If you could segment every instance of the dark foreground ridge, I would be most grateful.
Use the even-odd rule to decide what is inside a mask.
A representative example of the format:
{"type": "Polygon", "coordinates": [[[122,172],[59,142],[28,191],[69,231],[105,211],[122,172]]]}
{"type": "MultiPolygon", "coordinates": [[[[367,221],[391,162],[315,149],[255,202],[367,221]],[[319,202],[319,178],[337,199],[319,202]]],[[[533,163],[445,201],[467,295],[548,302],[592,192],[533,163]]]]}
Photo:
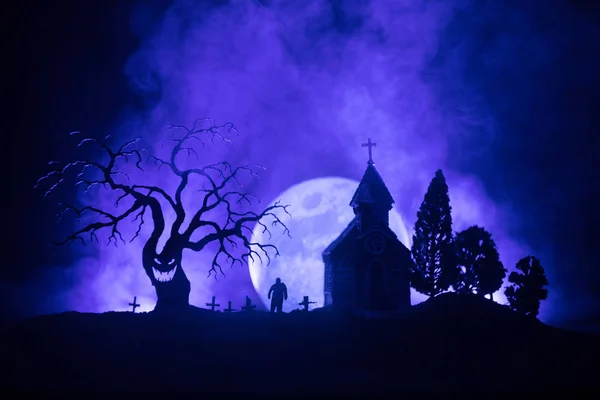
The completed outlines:
{"type": "Polygon", "coordinates": [[[384,393],[412,390],[442,391],[598,389],[598,360],[600,341],[597,335],[559,330],[518,316],[505,307],[479,297],[445,294],[414,307],[410,312],[395,319],[351,317],[324,310],[276,315],[261,312],[224,314],[193,308],[188,315],[166,317],[150,313],[136,314],[121,312],[94,314],[72,312],[23,320],[5,331],[2,340],[2,372],[0,382],[3,388],[32,389],[87,389],[97,391],[124,390],[143,391],[196,391],[210,393],[335,394],[384,393]]]}

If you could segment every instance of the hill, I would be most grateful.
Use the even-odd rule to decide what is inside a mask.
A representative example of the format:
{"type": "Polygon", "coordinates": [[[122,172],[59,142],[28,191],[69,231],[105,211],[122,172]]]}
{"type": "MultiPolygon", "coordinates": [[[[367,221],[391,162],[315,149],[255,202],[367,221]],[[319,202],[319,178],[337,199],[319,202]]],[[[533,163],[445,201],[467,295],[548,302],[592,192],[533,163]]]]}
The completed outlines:
{"type": "Polygon", "coordinates": [[[411,390],[444,391],[597,389],[599,341],[597,335],[559,330],[519,316],[503,306],[475,296],[462,296],[451,293],[442,295],[414,307],[403,315],[392,318],[375,318],[343,315],[324,309],[308,313],[296,312],[278,315],[260,312],[224,314],[194,308],[184,315],[164,316],[148,313],[137,314],[121,312],[94,314],[71,312],[28,319],[11,326],[3,332],[0,359],[3,363],[0,383],[4,388],[29,389],[87,389],[97,391],[126,390],[146,392],[155,391],[195,391],[207,393],[326,394],[388,393],[411,390]]]}

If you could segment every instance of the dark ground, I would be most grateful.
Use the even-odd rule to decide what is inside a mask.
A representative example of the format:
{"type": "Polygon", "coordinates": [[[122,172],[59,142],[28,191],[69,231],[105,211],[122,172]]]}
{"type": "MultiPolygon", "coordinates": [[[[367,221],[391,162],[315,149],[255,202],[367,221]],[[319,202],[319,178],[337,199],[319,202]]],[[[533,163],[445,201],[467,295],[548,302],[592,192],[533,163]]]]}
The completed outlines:
{"type": "Polygon", "coordinates": [[[27,319],[5,329],[1,342],[2,346],[0,387],[23,389],[84,389],[99,392],[118,390],[145,391],[196,391],[213,393],[304,394],[332,394],[387,393],[411,390],[451,391],[541,390],[546,391],[600,389],[598,358],[600,354],[600,335],[565,331],[521,318],[505,307],[478,297],[446,294],[414,307],[408,314],[396,319],[368,319],[339,315],[329,311],[275,315],[259,312],[229,315],[196,309],[189,315],[169,318],[152,314],[115,313],[87,314],[73,312],[27,319]]]}

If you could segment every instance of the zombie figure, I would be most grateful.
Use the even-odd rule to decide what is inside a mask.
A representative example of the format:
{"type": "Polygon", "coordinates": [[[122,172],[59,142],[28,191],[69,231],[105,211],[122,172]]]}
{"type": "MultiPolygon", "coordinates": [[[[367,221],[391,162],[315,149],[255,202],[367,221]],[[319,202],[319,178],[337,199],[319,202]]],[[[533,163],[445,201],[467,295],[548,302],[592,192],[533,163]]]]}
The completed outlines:
{"type": "Polygon", "coordinates": [[[280,278],[276,278],[276,283],[272,285],[268,293],[268,299],[271,299],[271,312],[278,312],[278,313],[282,312],[283,301],[287,299],[288,295],[287,293],[287,289],[286,285],[282,282],[280,278]]]}

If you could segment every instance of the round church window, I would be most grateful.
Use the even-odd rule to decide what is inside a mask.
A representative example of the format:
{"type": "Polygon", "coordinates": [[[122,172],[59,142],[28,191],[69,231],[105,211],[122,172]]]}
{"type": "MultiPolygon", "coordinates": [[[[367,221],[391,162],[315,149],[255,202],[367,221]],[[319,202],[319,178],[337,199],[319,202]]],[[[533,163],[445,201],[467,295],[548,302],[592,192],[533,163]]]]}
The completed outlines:
{"type": "Polygon", "coordinates": [[[381,234],[377,233],[372,233],[367,236],[365,241],[365,245],[367,250],[372,254],[381,254],[385,249],[386,243],[385,239],[381,234]]]}

